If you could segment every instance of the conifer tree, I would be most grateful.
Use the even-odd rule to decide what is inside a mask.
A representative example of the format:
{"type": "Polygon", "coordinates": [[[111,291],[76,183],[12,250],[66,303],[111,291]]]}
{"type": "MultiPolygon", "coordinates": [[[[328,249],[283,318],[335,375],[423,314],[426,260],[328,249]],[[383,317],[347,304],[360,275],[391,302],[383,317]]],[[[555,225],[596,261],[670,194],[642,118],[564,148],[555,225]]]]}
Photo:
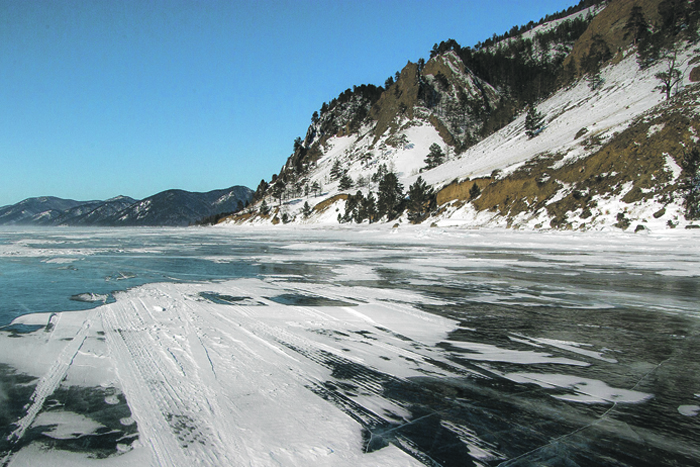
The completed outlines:
{"type": "Polygon", "coordinates": [[[372,175],[371,180],[374,183],[379,183],[384,177],[388,172],[388,170],[385,164],[381,164],[378,168],[376,172],[372,175]]]}
{"type": "Polygon", "coordinates": [[[345,213],[339,217],[339,223],[349,222],[352,220],[356,220],[357,222],[361,222],[361,220],[358,220],[358,208],[363,197],[362,193],[359,191],[354,195],[349,195],[345,203],[345,213]]]}
{"type": "Polygon", "coordinates": [[[261,199],[265,194],[269,186],[267,182],[263,179],[264,180],[261,180],[253,196],[253,199],[256,200],[261,199]]]}
{"type": "Polygon", "coordinates": [[[308,202],[309,201],[306,201],[303,206],[302,210],[302,214],[305,219],[309,217],[311,214],[312,210],[308,202]]]}
{"type": "Polygon", "coordinates": [[[360,222],[365,219],[369,219],[369,223],[373,223],[377,218],[377,212],[376,201],[374,196],[372,192],[369,192],[367,196],[362,199],[360,203],[360,210],[359,212],[360,222]]]}
{"type": "Polygon", "coordinates": [[[264,215],[265,216],[269,215],[270,211],[270,209],[267,204],[266,201],[267,200],[263,200],[260,207],[260,214],[264,215]]]}
{"type": "Polygon", "coordinates": [[[426,164],[426,168],[429,170],[438,166],[444,163],[445,158],[445,154],[437,143],[433,143],[429,148],[429,153],[424,160],[426,164]]]}
{"type": "Polygon", "coordinates": [[[600,34],[595,34],[592,38],[588,52],[581,60],[582,69],[587,73],[597,73],[600,69],[603,63],[612,58],[612,54],[607,43],[600,34]]]}
{"type": "Polygon", "coordinates": [[[278,199],[278,202],[281,206],[282,202],[282,199],[284,195],[286,187],[284,181],[280,178],[278,178],[274,184],[273,186],[272,193],[273,196],[278,199]]]}
{"type": "Polygon", "coordinates": [[[469,191],[469,195],[471,200],[475,199],[476,198],[481,195],[481,190],[476,182],[474,182],[474,183],[469,191]]]}
{"type": "Polygon", "coordinates": [[[379,183],[379,188],[377,204],[378,217],[382,217],[386,215],[389,220],[393,219],[399,214],[404,196],[402,184],[399,181],[397,176],[392,172],[388,172],[379,183]]]}
{"type": "Polygon", "coordinates": [[[529,138],[533,138],[538,135],[542,131],[544,123],[544,117],[537,109],[534,105],[530,105],[526,117],[525,121],[525,125],[526,133],[529,138]]]}
{"type": "Polygon", "coordinates": [[[346,174],[344,174],[341,178],[339,184],[339,188],[342,192],[343,191],[350,189],[353,185],[353,181],[351,177],[346,174]]]}
{"type": "Polygon", "coordinates": [[[408,200],[407,207],[409,220],[414,223],[418,223],[422,221],[428,216],[434,200],[433,191],[420,176],[419,176],[415,183],[409,187],[408,194],[408,200]]]}
{"type": "Polygon", "coordinates": [[[629,17],[624,27],[625,32],[624,37],[626,39],[631,37],[635,47],[639,41],[643,41],[649,34],[649,25],[645,17],[641,6],[635,5],[632,9],[629,17]]]}
{"type": "Polygon", "coordinates": [[[672,38],[680,33],[683,29],[685,24],[688,11],[688,0],[664,0],[658,4],[658,12],[661,19],[661,33],[670,38],[672,38]]]}
{"type": "Polygon", "coordinates": [[[339,158],[338,160],[337,158],[334,162],[330,172],[330,176],[331,180],[336,180],[340,178],[343,174],[344,173],[341,166],[339,158]]]}

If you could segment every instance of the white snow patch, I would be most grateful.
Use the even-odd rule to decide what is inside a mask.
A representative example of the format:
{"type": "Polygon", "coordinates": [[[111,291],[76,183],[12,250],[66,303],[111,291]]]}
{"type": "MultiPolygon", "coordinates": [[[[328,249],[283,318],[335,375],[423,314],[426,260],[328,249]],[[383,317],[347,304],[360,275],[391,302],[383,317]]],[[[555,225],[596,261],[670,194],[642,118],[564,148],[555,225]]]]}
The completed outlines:
{"type": "Polygon", "coordinates": [[[103,425],[91,419],[79,414],[67,411],[56,410],[42,413],[36,417],[32,426],[34,427],[45,426],[54,426],[51,430],[44,432],[46,436],[56,439],[74,439],[97,432],[103,425]]]}
{"type": "Polygon", "coordinates": [[[532,382],[544,388],[552,389],[561,388],[573,390],[573,394],[558,394],[551,396],[558,399],[575,402],[586,403],[639,403],[649,399],[653,395],[637,391],[610,387],[609,385],[602,381],[570,375],[558,374],[516,373],[509,373],[503,376],[513,381],[523,383],[532,382]]]}
{"type": "Polygon", "coordinates": [[[683,415],[689,417],[694,417],[700,414],[700,406],[698,405],[682,405],[678,407],[678,412],[683,415]]]}
{"type": "Polygon", "coordinates": [[[465,358],[470,360],[481,361],[504,362],[522,364],[543,364],[547,363],[580,366],[588,366],[587,363],[582,362],[565,358],[553,357],[549,354],[539,352],[505,349],[489,344],[475,343],[456,341],[445,341],[452,346],[470,352],[468,353],[457,353],[460,357],[465,358]]]}

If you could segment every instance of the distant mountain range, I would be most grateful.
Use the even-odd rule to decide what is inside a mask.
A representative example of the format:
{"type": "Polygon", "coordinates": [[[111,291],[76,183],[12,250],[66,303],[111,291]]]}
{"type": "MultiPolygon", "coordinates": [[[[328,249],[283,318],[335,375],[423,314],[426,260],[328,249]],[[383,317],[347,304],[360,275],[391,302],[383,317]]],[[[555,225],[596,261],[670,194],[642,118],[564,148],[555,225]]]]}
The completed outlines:
{"type": "Polygon", "coordinates": [[[223,213],[235,212],[251,200],[253,191],[243,186],[235,186],[230,188],[202,193],[179,190],[167,190],[139,201],[126,196],[120,196],[106,200],[79,201],[54,197],[44,197],[30,198],[13,205],[0,208],[0,225],[79,226],[186,226],[207,217],[223,213]]]}

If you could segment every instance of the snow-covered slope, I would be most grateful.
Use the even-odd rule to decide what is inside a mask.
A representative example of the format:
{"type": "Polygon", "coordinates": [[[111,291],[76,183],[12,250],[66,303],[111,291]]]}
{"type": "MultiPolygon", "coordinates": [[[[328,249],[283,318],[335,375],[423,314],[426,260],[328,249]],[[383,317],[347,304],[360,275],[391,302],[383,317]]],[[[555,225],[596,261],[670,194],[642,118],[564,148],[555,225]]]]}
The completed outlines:
{"type": "MultiPolygon", "coordinates": [[[[405,190],[421,177],[437,194],[437,203],[429,218],[430,223],[463,225],[468,227],[503,226],[532,229],[564,228],[604,230],[610,228],[661,229],[687,226],[679,186],[680,164],[684,153],[696,140],[697,90],[689,78],[696,50],[681,40],[677,63],[683,77],[669,101],[659,89],[659,74],[667,71],[668,61],[662,59],[649,68],[639,69],[636,48],[623,49],[601,69],[599,83],[593,86],[589,76],[579,77],[535,105],[544,116],[544,127],[535,138],[527,137],[525,129],[526,110],[490,136],[480,137],[479,108],[493,111],[493,102],[503,102],[503,93],[473,75],[453,50],[435,56],[422,66],[409,63],[396,83],[382,93],[364,119],[355,119],[356,126],[330,134],[319,131],[320,123],[313,124],[300,151],[291,158],[277,180],[277,192],[259,191],[256,205],[230,222],[270,223],[287,222],[335,224],[344,213],[348,195],[378,193],[378,171],[385,169],[396,174],[405,190]],[[446,155],[445,162],[429,170],[425,158],[436,143],[446,155]],[[466,191],[476,180],[484,195],[471,200],[466,191]],[[342,189],[339,171],[353,182],[351,187],[342,189]],[[271,211],[260,216],[258,207],[263,198],[271,211]],[[301,163],[305,151],[314,155],[301,163]],[[606,180],[593,187],[593,178],[606,180]],[[651,187],[648,173],[655,182],[656,187],[651,187]]],[[[526,34],[551,31],[571,17],[541,25],[526,34]]],[[[603,12],[601,7],[572,15],[577,18],[603,12]]],[[[342,121],[351,121],[353,109],[345,106],[342,121]]],[[[406,214],[397,222],[407,222],[406,214]]]]}

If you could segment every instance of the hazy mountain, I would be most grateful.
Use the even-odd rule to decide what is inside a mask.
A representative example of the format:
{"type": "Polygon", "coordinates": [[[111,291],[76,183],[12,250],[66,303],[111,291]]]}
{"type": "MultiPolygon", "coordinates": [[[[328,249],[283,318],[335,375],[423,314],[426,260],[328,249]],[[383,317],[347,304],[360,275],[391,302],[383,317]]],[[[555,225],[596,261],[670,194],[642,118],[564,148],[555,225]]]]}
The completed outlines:
{"type": "Polygon", "coordinates": [[[135,203],[115,214],[95,223],[101,225],[107,225],[130,226],[134,225],[165,226],[186,226],[205,217],[224,212],[233,212],[252,198],[252,190],[242,186],[236,186],[223,190],[216,190],[204,193],[189,192],[181,190],[168,190],[144,199],[135,203]]]}
{"type": "Polygon", "coordinates": [[[43,197],[28,198],[16,204],[7,206],[0,208],[0,225],[29,224],[49,224],[65,211],[83,205],[94,205],[100,201],[78,201],[47,196],[43,197]]]}
{"type": "Polygon", "coordinates": [[[96,225],[109,218],[139,201],[126,196],[118,196],[104,201],[77,206],[69,210],[65,211],[57,218],[53,222],[54,225],[96,225]]]}
{"type": "Polygon", "coordinates": [[[227,189],[216,190],[205,193],[197,193],[180,190],[168,190],[139,201],[125,196],[120,196],[104,201],[83,201],[67,200],[53,197],[31,198],[13,205],[0,208],[0,225],[45,225],[104,226],[185,226],[211,215],[235,211],[252,199],[252,190],[242,186],[235,186],[227,189]]]}

